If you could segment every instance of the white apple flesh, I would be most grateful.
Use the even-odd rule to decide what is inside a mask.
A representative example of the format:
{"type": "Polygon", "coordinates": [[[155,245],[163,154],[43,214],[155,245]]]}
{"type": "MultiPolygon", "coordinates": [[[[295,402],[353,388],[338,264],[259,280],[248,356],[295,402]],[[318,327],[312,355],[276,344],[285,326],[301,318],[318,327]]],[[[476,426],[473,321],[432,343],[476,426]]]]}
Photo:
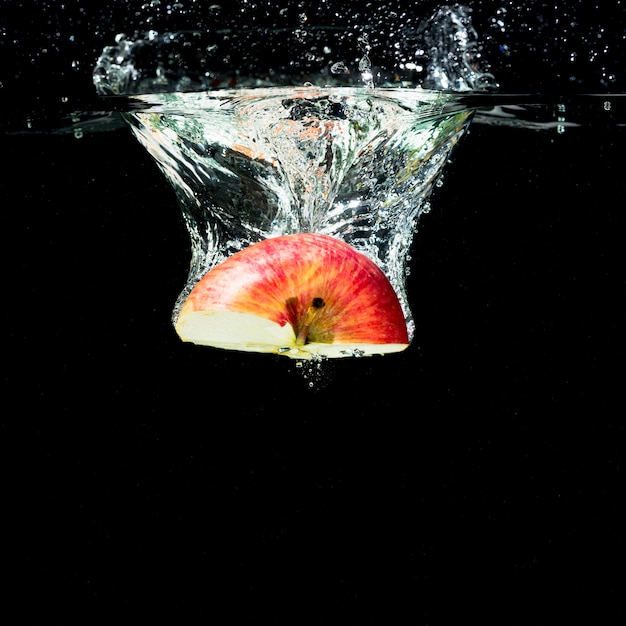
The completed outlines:
{"type": "Polygon", "coordinates": [[[235,254],[207,273],[193,288],[180,311],[175,327],[182,340],[197,344],[235,350],[281,354],[294,358],[361,356],[397,352],[405,349],[409,343],[405,318],[398,298],[390,282],[380,268],[370,259],[346,243],[329,236],[309,232],[272,238],[254,244],[235,254]]]}

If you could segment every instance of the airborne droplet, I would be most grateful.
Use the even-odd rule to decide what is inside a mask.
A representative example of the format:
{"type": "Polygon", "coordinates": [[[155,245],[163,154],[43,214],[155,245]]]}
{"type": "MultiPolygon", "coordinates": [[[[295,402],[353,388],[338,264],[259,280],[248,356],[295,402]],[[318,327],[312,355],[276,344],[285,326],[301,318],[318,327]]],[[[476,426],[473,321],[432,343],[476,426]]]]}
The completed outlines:
{"type": "Polygon", "coordinates": [[[350,72],[345,63],[341,62],[337,62],[332,65],[330,69],[331,73],[338,75],[339,74],[350,74],[350,72]]]}

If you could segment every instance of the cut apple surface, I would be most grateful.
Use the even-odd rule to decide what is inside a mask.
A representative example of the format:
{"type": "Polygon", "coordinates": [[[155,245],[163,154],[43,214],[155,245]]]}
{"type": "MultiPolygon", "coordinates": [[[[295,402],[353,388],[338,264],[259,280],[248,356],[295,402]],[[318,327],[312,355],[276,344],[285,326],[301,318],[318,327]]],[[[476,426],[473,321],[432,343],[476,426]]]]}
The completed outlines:
{"type": "Polygon", "coordinates": [[[390,282],[382,271],[372,260],[349,245],[333,237],[309,232],[272,238],[253,244],[230,257],[210,271],[194,286],[181,309],[175,325],[176,331],[184,341],[226,349],[281,354],[294,358],[361,356],[397,352],[406,348],[409,342],[405,318],[398,298],[390,282]]]}

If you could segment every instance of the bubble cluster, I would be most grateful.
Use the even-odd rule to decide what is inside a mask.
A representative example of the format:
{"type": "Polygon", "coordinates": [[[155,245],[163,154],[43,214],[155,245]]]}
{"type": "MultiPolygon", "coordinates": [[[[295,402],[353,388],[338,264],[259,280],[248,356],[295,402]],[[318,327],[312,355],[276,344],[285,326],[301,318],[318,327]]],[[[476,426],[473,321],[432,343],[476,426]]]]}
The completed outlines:
{"type": "Polygon", "coordinates": [[[324,386],[326,379],[329,359],[322,355],[314,355],[311,359],[295,361],[295,369],[301,374],[304,381],[309,389],[318,389],[324,386]]]}

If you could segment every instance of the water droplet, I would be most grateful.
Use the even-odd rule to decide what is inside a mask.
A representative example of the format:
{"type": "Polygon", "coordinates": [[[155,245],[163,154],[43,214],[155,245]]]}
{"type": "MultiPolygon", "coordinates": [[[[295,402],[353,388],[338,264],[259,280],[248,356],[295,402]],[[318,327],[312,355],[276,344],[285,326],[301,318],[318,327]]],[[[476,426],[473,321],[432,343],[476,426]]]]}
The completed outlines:
{"type": "Polygon", "coordinates": [[[336,74],[350,74],[350,72],[345,63],[341,62],[337,62],[332,65],[330,69],[331,73],[336,74]]]}
{"type": "Polygon", "coordinates": [[[371,69],[371,62],[368,55],[366,54],[359,60],[359,70],[361,73],[361,78],[364,83],[369,87],[373,87],[373,75],[371,69]]]}

